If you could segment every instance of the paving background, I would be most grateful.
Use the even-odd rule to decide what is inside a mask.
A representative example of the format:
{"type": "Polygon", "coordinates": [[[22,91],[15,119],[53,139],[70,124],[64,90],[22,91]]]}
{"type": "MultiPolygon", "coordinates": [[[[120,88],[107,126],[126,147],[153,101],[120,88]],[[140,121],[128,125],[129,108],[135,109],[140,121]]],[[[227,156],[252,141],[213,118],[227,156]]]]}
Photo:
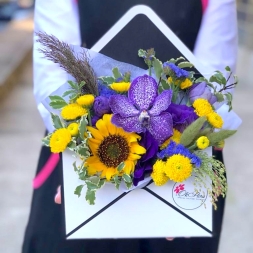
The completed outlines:
{"type": "MultiPolygon", "coordinates": [[[[0,252],[9,253],[15,253],[20,252],[24,231],[28,217],[32,191],[32,184],[40,148],[40,141],[44,132],[44,127],[36,108],[32,90],[32,67],[31,60],[32,38],[32,15],[28,14],[18,18],[7,24],[0,25],[0,252]]],[[[253,203],[252,199],[253,157],[252,145],[253,141],[253,108],[252,104],[253,86],[252,82],[253,60],[253,50],[248,47],[241,45],[239,49],[238,69],[237,73],[241,82],[234,96],[234,110],[244,120],[237,135],[228,140],[224,151],[225,161],[228,172],[229,189],[227,198],[224,221],[219,253],[253,253],[253,203]]]]}

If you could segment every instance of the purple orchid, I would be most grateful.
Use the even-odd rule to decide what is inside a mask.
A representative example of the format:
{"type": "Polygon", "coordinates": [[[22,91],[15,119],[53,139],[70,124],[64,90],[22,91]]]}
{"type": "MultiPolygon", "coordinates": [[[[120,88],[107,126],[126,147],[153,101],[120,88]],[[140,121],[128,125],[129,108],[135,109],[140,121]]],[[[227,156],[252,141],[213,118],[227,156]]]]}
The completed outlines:
{"type": "Polygon", "coordinates": [[[147,130],[146,132],[141,134],[141,139],[139,143],[141,146],[145,147],[146,151],[146,152],[138,161],[135,167],[135,170],[133,176],[133,182],[134,186],[137,186],[139,181],[140,181],[144,180],[145,174],[145,172],[149,172],[151,173],[153,168],[152,161],[155,157],[157,153],[159,147],[157,142],[153,137],[147,130]]]}
{"type": "Polygon", "coordinates": [[[158,95],[158,85],[154,78],[146,75],[135,78],[132,82],[128,93],[128,97],[121,95],[115,95],[110,97],[109,104],[113,113],[112,123],[119,127],[122,127],[125,131],[130,132],[142,133],[148,130],[155,139],[160,144],[167,139],[173,134],[173,125],[172,118],[169,112],[166,111],[171,103],[172,94],[172,90],[166,90],[158,95]]]}

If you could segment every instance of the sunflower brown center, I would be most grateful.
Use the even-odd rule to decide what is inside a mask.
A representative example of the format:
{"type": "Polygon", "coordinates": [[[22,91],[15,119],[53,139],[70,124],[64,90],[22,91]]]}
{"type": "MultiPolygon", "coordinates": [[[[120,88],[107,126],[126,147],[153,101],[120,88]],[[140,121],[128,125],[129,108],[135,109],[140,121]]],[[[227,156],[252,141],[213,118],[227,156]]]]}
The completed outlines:
{"type": "Polygon", "coordinates": [[[130,151],[127,140],[123,137],[119,135],[109,135],[108,137],[104,138],[104,139],[99,146],[97,153],[100,160],[100,161],[108,167],[112,167],[116,168],[119,164],[127,159],[130,152],[130,151]]]}

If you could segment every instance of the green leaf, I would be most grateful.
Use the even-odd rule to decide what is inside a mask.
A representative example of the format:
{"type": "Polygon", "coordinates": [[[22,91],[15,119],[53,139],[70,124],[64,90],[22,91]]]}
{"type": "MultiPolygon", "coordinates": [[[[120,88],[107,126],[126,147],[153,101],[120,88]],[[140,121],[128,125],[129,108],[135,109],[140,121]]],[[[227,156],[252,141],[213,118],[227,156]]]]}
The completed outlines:
{"type": "Polygon", "coordinates": [[[78,172],[78,169],[76,165],[76,162],[73,163],[74,171],[77,172],[78,172]]]}
{"type": "Polygon", "coordinates": [[[229,66],[226,66],[225,69],[226,71],[230,72],[231,70],[229,66]]]}
{"type": "Polygon", "coordinates": [[[146,58],[147,53],[146,50],[140,49],[138,51],[138,56],[142,58],[146,58]]]}
{"type": "Polygon", "coordinates": [[[98,78],[104,82],[102,83],[105,83],[109,85],[115,82],[115,78],[113,77],[107,76],[102,77],[98,78]]]}
{"type": "Polygon", "coordinates": [[[42,140],[43,145],[47,146],[48,147],[49,147],[50,139],[52,134],[48,134],[50,135],[45,136],[42,140]]]}
{"type": "Polygon", "coordinates": [[[170,86],[167,81],[166,83],[166,80],[162,79],[161,81],[161,85],[163,89],[163,90],[167,90],[170,89],[170,86]]]}
{"type": "Polygon", "coordinates": [[[61,121],[60,117],[57,115],[51,113],[51,117],[53,124],[53,125],[55,128],[56,129],[64,128],[65,127],[63,123],[61,121]]]}
{"type": "Polygon", "coordinates": [[[76,92],[76,94],[73,94],[69,96],[69,98],[71,101],[75,101],[78,97],[79,96],[76,92]]]}
{"type": "Polygon", "coordinates": [[[115,187],[118,189],[119,189],[120,183],[121,183],[118,176],[116,175],[112,178],[114,185],[115,183],[115,187]]]}
{"type": "Polygon", "coordinates": [[[163,69],[162,62],[155,58],[154,57],[153,64],[154,69],[157,79],[158,79],[160,78],[163,72],[163,69]]]}
{"type": "Polygon", "coordinates": [[[119,172],[123,170],[125,166],[125,164],[126,163],[122,162],[118,165],[117,169],[119,172]]]}
{"type": "Polygon", "coordinates": [[[78,84],[72,81],[68,81],[69,84],[73,89],[78,90],[79,90],[79,88],[78,84]]]}
{"type": "Polygon", "coordinates": [[[94,183],[90,181],[87,180],[85,181],[87,186],[88,190],[97,190],[98,188],[97,184],[94,183]]]}
{"type": "Polygon", "coordinates": [[[64,97],[70,95],[71,94],[75,94],[75,95],[78,93],[74,90],[67,90],[69,91],[65,91],[62,96],[64,97]]]}
{"type": "Polygon", "coordinates": [[[64,101],[59,101],[61,100],[57,101],[53,101],[49,103],[51,104],[48,104],[54,109],[60,109],[67,105],[68,104],[64,101]]]}
{"type": "Polygon", "coordinates": [[[132,183],[132,180],[130,176],[126,174],[122,174],[124,175],[122,176],[124,181],[128,183],[132,183]]]}
{"type": "Polygon", "coordinates": [[[124,82],[130,82],[131,77],[131,73],[129,72],[125,72],[123,76],[124,82]]]}
{"type": "Polygon", "coordinates": [[[87,178],[87,170],[85,169],[84,169],[80,171],[79,169],[78,174],[80,180],[84,180],[84,182],[87,178]]]}
{"type": "Polygon", "coordinates": [[[216,99],[217,97],[217,102],[221,102],[224,101],[224,97],[222,93],[215,93],[216,99]]]}
{"type": "Polygon", "coordinates": [[[191,68],[195,66],[191,63],[189,62],[188,62],[182,62],[178,64],[178,67],[183,68],[191,68]]]}
{"type": "Polygon", "coordinates": [[[74,192],[75,195],[78,195],[79,198],[81,196],[81,192],[84,186],[85,185],[80,185],[78,186],[77,186],[74,192]]]}
{"type": "Polygon", "coordinates": [[[187,147],[189,145],[195,140],[198,135],[198,134],[203,126],[207,119],[206,117],[199,117],[199,118],[187,127],[182,134],[180,139],[180,143],[185,146],[187,147]]]}
{"type": "Polygon", "coordinates": [[[81,140],[84,140],[85,138],[85,134],[87,131],[87,126],[88,122],[87,119],[87,115],[86,117],[85,115],[81,117],[79,127],[79,138],[80,136],[81,140]]]}
{"type": "Polygon", "coordinates": [[[74,151],[76,147],[76,142],[72,140],[68,145],[69,146],[67,146],[69,150],[74,151]]]}
{"type": "Polygon", "coordinates": [[[214,132],[207,135],[207,139],[208,138],[210,142],[210,146],[213,146],[223,140],[230,137],[231,136],[237,132],[236,130],[221,130],[218,132],[214,132]]]}
{"type": "Polygon", "coordinates": [[[134,184],[131,182],[129,183],[125,182],[126,185],[129,190],[132,186],[134,184]]]}
{"type": "Polygon", "coordinates": [[[87,83],[85,81],[81,81],[80,85],[79,83],[79,88],[81,88],[87,83]]]}
{"type": "Polygon", "coordinates": [[[85,158],[89,156],[89,148],[86,146],[81,145],[77,146],[76,150],[77,154],[81,155],[80,156],[85,158]]]}
{"type": "Polygon", "coordinates": [[[207,81],[206,78],[202,77],[197,78],[194,82],[195,83],[206,82],[207,81]]]}
{"type": "Polygon", "coordinates": [[[115,79],[117,80],[118,78],[122,78],[122,76],[118,69],[119,68],[113,68],[112,71],[115,79]]]}
{"type": "Polygon", "coordinates": [[[98,188],[100,189],[101,188],[105,185],[106,180],[105,179],[101,179],[98,184],[98,188]]]}
{"type": "Polygon", "coordinates": [[[96,192],[95,191],[87,190],[86,194],[86,198],[85,196],[87,202],[91,205],[94,205],[95,203],[95,198],[96,200],[95,194],[96,192]]]}
{"type": "Polygon", "coordinates": [[[53,101],[64,101],[66,104],[66,102],[61,96],[55,95],[53,96],[49,96],[50,100],[53,101]]]}

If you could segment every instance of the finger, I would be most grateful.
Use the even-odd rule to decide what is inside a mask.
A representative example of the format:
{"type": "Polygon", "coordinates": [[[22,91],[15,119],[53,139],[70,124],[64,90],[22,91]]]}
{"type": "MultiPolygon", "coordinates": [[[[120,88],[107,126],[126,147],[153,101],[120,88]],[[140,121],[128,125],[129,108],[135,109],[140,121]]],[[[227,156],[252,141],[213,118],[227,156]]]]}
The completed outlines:
{"type": "Polygon", "coordinates": [[[166,240],[171,241],[175,240],[174,239],[173,237],[166,237],[166,240]]]}
{"type": "Polygon", "coordinates": [[[55,196],[54,200],[56,204],[61,204],[61,186],[58,186],[56,195],[55,196]]]}

